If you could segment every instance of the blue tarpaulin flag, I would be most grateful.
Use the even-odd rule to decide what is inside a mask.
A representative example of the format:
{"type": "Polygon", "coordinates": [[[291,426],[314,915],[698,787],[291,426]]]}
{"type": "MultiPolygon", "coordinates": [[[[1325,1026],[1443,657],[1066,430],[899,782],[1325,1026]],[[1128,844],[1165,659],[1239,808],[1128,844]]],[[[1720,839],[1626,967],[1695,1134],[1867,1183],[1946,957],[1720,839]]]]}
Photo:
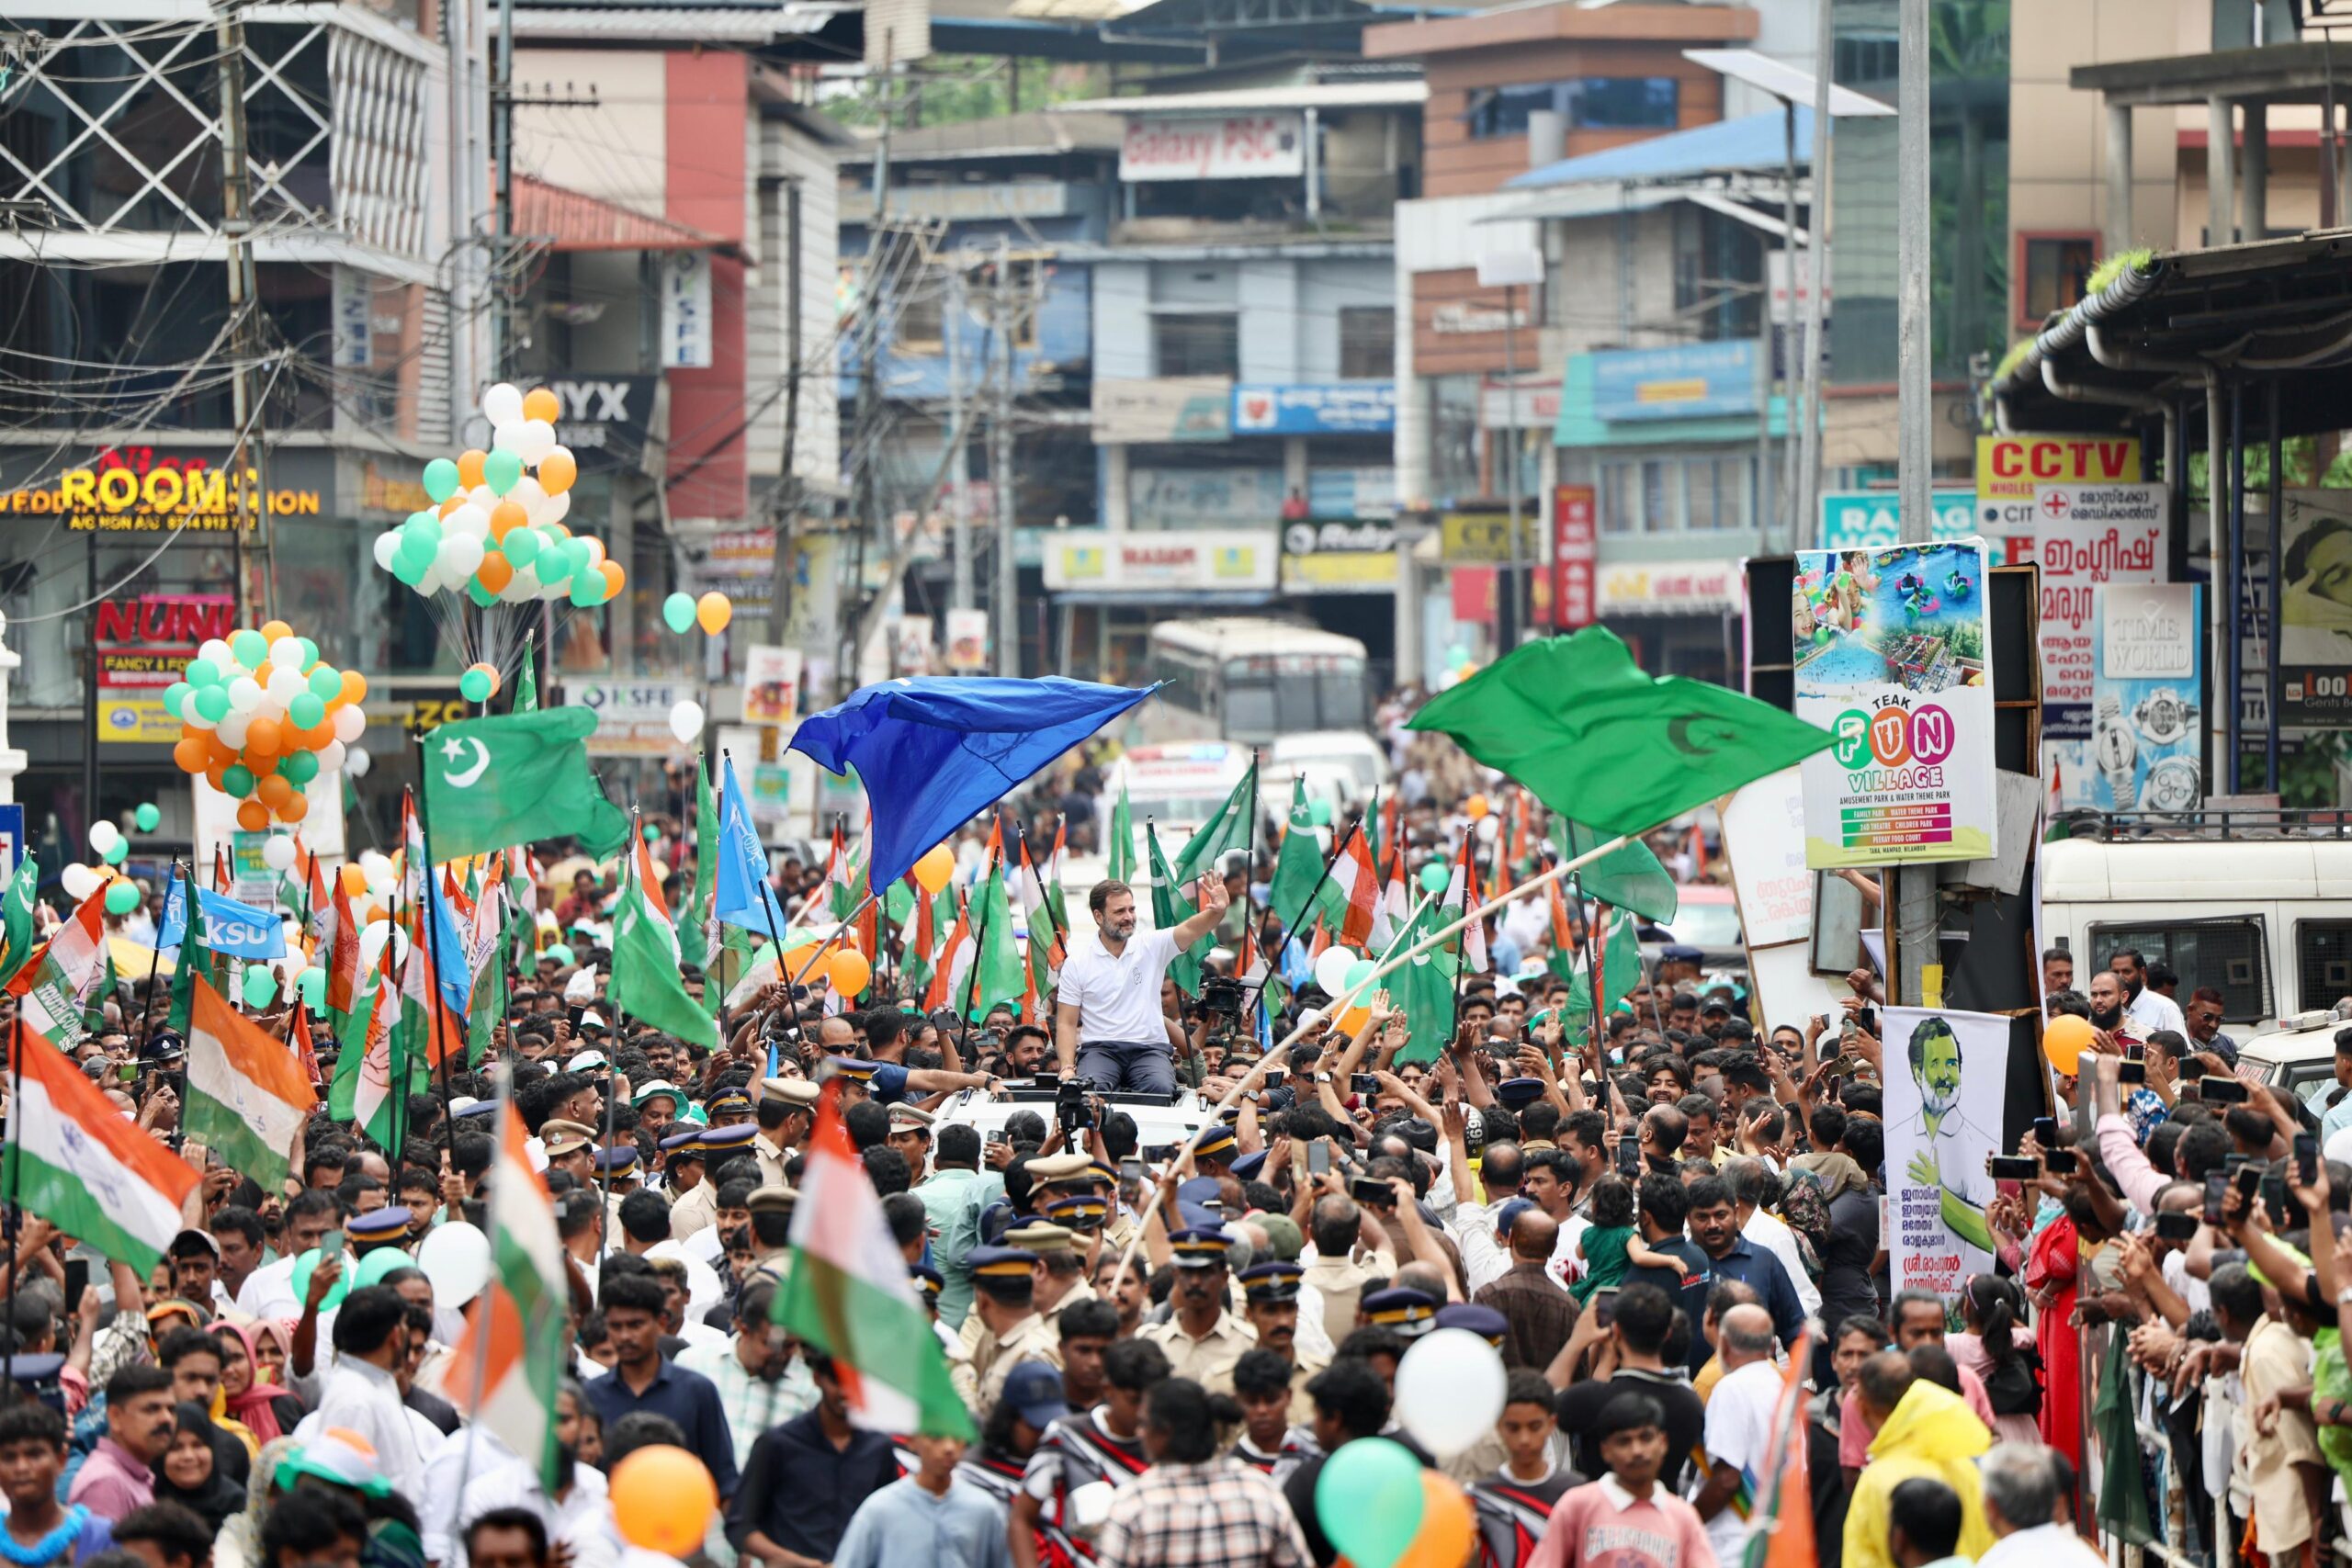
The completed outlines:
{"type": "Polygon", "coordinates": [[[981,678],[905,678],[862,688],[842,704],[803,719],[789,744],[837,774],[857,768],[873,806],[872,886],[885,886],[907,874],[921,856],[1053,760],[1156,692],[1047,676],[1042,679],[981,678]]]}
{"type": "MultiPolygon", "coordinates": [[[[207,890],[197,889],[197,900],[202,925],[199,934],[206,947],[217,953],[247,961],[282,957],[286,952],[282,922],[277,914],[207,890]]],[[[170,886],[155,945],[160,949],[176,948],[184,942],[188,923],[185,880],[175,878],[170,886]]]]}
{"type": "Polygon", "coordinates": [[[769,881],[767,858],[752,822],[729,758],[724,759],[718,840],[715,915],[718,920],[762,933],[781,932],[788,923],[769,881]]]}

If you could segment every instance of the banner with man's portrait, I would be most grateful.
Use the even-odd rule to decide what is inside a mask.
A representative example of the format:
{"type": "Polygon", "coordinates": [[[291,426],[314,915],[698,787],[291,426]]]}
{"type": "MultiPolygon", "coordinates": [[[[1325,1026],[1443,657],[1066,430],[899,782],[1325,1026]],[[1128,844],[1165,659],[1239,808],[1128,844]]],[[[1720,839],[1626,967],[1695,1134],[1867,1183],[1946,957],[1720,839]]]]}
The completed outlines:
{"type": "Polygon", "coordinates": [[[1992,1271],[1994,1245],[1985,1214],[1996,1190],[1985,1161],[2007,1151],[2001,1137],[2012,1025],[2008,1017],[1944,1010],[1883,1009],[1885,1165],[1892,1199],[1886,1245],[1894,1290],[1928,1290],[1950,1300],[1958,1296],[1970,1274],[1992,1271]]]}

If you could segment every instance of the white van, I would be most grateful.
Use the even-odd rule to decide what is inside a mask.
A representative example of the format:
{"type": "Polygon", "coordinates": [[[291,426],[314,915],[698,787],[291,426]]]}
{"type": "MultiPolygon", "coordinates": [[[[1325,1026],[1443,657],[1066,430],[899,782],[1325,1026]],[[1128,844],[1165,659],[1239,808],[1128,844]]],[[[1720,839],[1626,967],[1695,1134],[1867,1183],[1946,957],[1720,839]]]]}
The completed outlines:
{"type": "Polygon", "coordinates": [[[1112,763],[1103,807],[1105,817],[1124,786],[1128,796],[1139,864],[1148,864],[1144,847],[1146,820],[1152,822],[1164,853],[1171,860],[1191,836],[1220,809],[1250,768],[1250,749],[1217,739],[1143,744],[1132,747],[1112,763]]]}
{"type": "Polygon", "coordinates": [[[2164,960],[2181,976],[2180,999],[2199,986],[2212,986],[2222,993],[2226,1023],[2242,1027],[2330,1008],[2352,992],[2352,839],[2277,836],[2062,840],[2042,846],[2041,862],[2045,936],[2075,954],[2078,990],[2118,948],[2136,948],[2147,961],[2164,960]]]}

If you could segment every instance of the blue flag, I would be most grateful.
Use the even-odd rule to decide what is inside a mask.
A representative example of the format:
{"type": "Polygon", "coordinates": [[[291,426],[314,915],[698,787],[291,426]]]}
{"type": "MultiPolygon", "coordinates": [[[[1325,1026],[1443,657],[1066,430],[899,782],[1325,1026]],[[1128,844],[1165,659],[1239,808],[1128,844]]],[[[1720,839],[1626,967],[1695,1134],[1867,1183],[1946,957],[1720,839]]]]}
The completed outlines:
{"type": "Polygon", "coordinates": [[[714,914],[718,920],[761,933],[780,932],[788,923],[770,883],[765,852],[751,821],[729,757],[724,760],[718,840],[711,849],[718,859],[714,914]]]}
{"type": "Polygon", "coordinates": [[[434,969],[441,999],[458,1021],[466,1021],[469,1010],[473,979],[467,940],[457,920],[439,878],[429,874],[426,879],[431,886],[430,912],[433,923],[430,934],[433,946],[434,969]]]}
{"type": "MultiPolygon", "coordinates": [[[[244,960],[272,959],[286,955],[282,921],[275,912],[248,905],[209,890],[198,889],[198,906],[202,943],[213,952],[244,960]]],[[[188,920],[184,879],[175,878],[170,886],[156,942],[158,949],[176,948],[185,941],[188,920]]]]}
{"type": "Polygon", "coordinates": [[[1053,677],[1036,679],[936,677],[897,680],[862,688],[838,706],[803,719],[789,744],[835,774],[857,768],[872,805],[871,886],[886,887],[908,874],[920,857],[1058,756],[1155,692],[1053,677]]]}

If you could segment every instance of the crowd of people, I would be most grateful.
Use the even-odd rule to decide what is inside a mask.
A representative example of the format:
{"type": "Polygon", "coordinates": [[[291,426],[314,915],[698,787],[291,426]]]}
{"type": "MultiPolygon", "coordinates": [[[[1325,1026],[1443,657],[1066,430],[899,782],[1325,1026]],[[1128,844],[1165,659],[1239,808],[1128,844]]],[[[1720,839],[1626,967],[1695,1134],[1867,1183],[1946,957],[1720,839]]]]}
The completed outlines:
{"type": "MultiPolygon", "coordinates": [[[[1890,1288],[1879,979],[1858,968],[1845,1014],[1757,1025],[1740,986],[1667,944],[1600,1017],[1574,1014],[1542,919],[1490,923],[1491,972],[1464,977],[1445,1049],[1419,1061],[1385,991],[1343,1032],[1311,982],[1292,988],[1267,1033],[1300,1042],[1281,1053],[1166,976],[1168,945],[1077,935],[1107,1021],[923,1013],[885,966],[862,998],[776,984],[729,1010],[715,1051],[614,1013],[598,925],[614,889],[592,872],[555,892],[563,950],[516,970],[489,1057],[410,1095],[397,1147],[319,1112],[306,1127],[283,1190],[264,1189],[179,1136],[185,1043],[159,1022],[164,998],[128,977],[73,1052],[127,1119],[208,1168],[166,1261],[146,1276],[27,1213],[10,1229],[6,1340],[19,1396],[0,1409],[0,1553],[19,1568],[605,1567],[651,1557],[617,1533],[605,1478],[630,1452],[668,1444],[699,1458],[723,1503],[693,1561],[726,1565],[1332,1563],[1319,1478],[1345,1444],[1385,1436],[1468,1493],[1480,1567],[1726,1568],[1803,1514],[1815,1562],[1853,1567],[2088,1562],[2096,1522],[2131,1516],[2188,1558],[2297,1560],[2332,1548],[2336,1476],[2352,1477],[2352,1391],[2334,1314],[2351,1283],[2352,1028],[2318,1103],[2238,1083],[2219,998],[2125,952],[2045,957],[2049,1011],[2086,1018],[2095,1041],[2019,1153],[2038,1167],[1989,1204],[1996,1263],[1946,1297],[1890,1288]],[[774,1323],[809,1142],[828,1083],[978,1438],[865,1431],[851,1421],[847,1371],[774,1323]],[[481,1221],[499,1096],[516,1106],[553,1203],[571,1280],[555,1478],[469,1427],[447,1374],[468,1303],[429,1244],[440,1225],[481,1221]],[[1177,1079],[1229,1111],[1180,1146],[1149,1145],[1118,1095],[1021,1092],[1083,1047],[1127,1038],[1140,1005],[1177,1079]],[[1486,1340],[1506,1373],[1499,1417],[1466,1449],[1432,1450],[1398,1399],[1399,1363],[1442,1328],[1486,1340]],[[1761,1506],[1792,1376],[1801,1382],[1806,1495],[1761,1506]],[[2098,1404],[2130,1401],[2127,1444],[2086,1446],[2098,1404]]],[[[1272,842],[1199,899],[1203,931],[1264,919],[1272,842]]],[[[1442,856],[1477,824],[1430,791],[1430,766],[1404,804],[1415,852],[1442,856]]],[[[1133,889],[1093,889],[1097,922],[1133,889]]]]}

